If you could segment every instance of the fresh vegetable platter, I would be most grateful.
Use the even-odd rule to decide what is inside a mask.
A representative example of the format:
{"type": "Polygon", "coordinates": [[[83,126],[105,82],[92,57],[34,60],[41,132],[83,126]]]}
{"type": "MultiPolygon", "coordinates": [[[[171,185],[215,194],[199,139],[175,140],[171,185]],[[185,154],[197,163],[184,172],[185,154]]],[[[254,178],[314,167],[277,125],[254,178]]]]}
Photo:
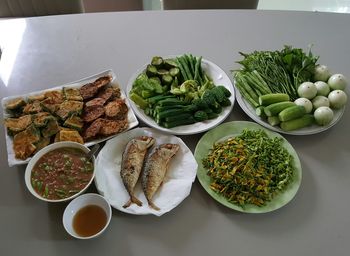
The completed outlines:
{"type": "Polygon", "coordinates": [[[256,122],[272,130],[283,133],[297,135],[305,135],[317,133],[324,131],[335,125],[340,119],[344,113],[347,100],[347,96],[346,91],[347,81],[344,75],[340,74],[332,74],[327,66],[323,65],[317,63],[318,57],[314,56],[309,49],[307,54],[301,49],[293,48],[290,46],[286,46],[281,51],[256,51],[249,54],[241,53],[243,60],[237,62],[242,65],[242,69],[233,71],[234,83],[236,89],[236,97],[237,101],[243,110],[256,122]]]}
{"type": "Polygon", "coordinates": [[[200,140],[197,145],[195,151],[195,158],[198,164],[197,177],[200,183],[209,195],[222,204],[232,209],[243,212],[250,213],[263,213],[273,211],[285,205],[292,200],[298,190],[301,183],[302,173],[300,161],[296,152],[286,139],[277,133],[270,131],[255,123],[244,121],[235,121],[222,124],[206,133],[200,140]],[[252,168],[257,168],[256,171],[248,171],[252,168]],[[233,164],[234,160],[238,164],[233,164]]]}
{"type": "Polygon", "coordinates": [[[190,55],[184,55],[180,56],[167,56],[161,57],[157,56],[152,58],[151,62],[146,64],[132,75],[128,83],[127,88],[127,93],[132,107],[135,113],[143,122],[152,127],[165,132],[178,135],[186,135],[198,133],[206,131],[216,126],[224,121],[230,113],[233,107],[235,99],[235,92],[230,79],[222,69],[212,62],[201,57],[197,57],[190,55]]]}

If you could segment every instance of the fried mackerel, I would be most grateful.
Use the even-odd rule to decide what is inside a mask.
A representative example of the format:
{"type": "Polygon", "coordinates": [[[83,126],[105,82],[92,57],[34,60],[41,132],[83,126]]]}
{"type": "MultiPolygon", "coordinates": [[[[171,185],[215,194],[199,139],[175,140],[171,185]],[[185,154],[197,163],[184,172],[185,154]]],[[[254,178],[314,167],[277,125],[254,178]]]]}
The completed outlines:
{"type": "Polygon", "coordinates": [[[163,181],[169,166],[170,161],[175,155],[178,151],[180,147],[178,144],[162,144],[153,151],[146,161],[141,181],[142,181],[142,185],[143,191],[150,207],[154,209],[159,211],[161,209],[155,205],[152,200],[155,194],[159,188],[163,181]]]}
{"type": "Polygon", "coordinates": [[[143,165],[144,160],[148,150],[154,144],[155,140],[154,138],[146,136],[140,136],[142,137],[137,137],[133,139],[127,144],[122,156],[122,161],[120,174],[125,187],[130,196],[129,201],[122,207],[127,208],[133,203],[137,204],[138,206],[142,206],[142,202],[134,196],[134,189],[137,182],[139,178],[143,165]]]}

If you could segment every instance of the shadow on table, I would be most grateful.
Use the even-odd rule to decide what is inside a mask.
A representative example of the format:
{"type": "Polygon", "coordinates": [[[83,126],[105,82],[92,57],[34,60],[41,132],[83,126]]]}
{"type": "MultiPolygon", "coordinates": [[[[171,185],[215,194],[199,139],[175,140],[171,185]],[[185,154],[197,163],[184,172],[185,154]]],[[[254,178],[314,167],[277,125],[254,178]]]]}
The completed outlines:
{"type": "Polygon", "coordinates": [[[192,209],[203,209],[208,207],[208,200],[204,197],[197,181],[193,185],[190,196],[188,197],[174,209],[160,217],[158,217],[151,215],[137,216],[116,211],[113,212],[113,220],[110,227],[118,229],[116,240],[125,247],[134,247],[137,242],[141,248],[147,245],[149,245],[166,248],[168,251],[177,252],[181,256],[181,248],[186,247],[193,237],[201,231],[201,229],[205,230],[205,223],[209,223],[212,218],[212,211],[208,210],[202,211],[192,209]],[[194,214],[187,214],[192,211],[194,214]]]}

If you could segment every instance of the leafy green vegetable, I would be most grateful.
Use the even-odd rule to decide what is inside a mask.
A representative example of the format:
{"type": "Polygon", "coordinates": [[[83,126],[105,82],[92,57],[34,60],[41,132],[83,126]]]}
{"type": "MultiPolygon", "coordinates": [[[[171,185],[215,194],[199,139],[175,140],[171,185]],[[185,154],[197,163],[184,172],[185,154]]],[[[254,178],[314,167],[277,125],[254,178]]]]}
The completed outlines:
{"type": "Polygon", "coordinates": [[[285,93],[289,95],[292,101],[298,98],[297,89],[302,82],[311,81],[313,78],[315,68],[318,58],[311,53],[311,49],[306,55],[302,49],[286,46],[280,51],[255,51],[249,54],[239,53],[245,58],[238,62],[244,67],[240,70],[235,72],[234,76],[235,76],[238,88],[244,97],[255,107],[256,96],[258,96],[270,93],[285,93]]]}
{"type": "Polygon", "coordinates": [[[180,125],[189,124],[215,118],[222,112],[223,107],[231,105],[229,98],[232,93],[222,85],[216,87],[213,82],[202,69],[202,57],[196,57],[191,54],[187,54],[171,59],[164,59],[159,56],[153,57],[151,62],[141,74],[134,81],[130,94],[130,98],[143,110],[145,114],[151,117],[160,125],[168,128],[180,125]],[[196,110],[198,112],[195,116],[196,110]]]}
{"type": "Polygon", "coordinates": [[[264,205],[273,198],[274,195],[285,188],[292,180],[294,169],[293,163],[293,158],[289,153],[282,145],[282,138],[269,138],[263,130],[249,130],[245,129],[240,135],[215,144],[213,148],[206,158],[202,160],[203,166],[208,170],[207,175],[211,177],[211,189],[227,198],[231,202],[237,204],[243,207],[247,204],[253,204],[259,206],[264,205]]]}

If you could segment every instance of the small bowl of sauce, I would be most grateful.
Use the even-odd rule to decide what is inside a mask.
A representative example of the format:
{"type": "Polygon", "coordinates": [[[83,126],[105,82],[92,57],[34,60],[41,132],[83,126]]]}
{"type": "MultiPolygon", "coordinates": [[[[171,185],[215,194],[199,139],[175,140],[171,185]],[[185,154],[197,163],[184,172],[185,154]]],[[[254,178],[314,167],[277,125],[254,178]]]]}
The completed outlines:
{"type": "Polygon", "coordinates": [[[66,208],[63,215],[63,223],[64,227],[69,234],[74,237],[80,239],[89,239],[94,238],[100,235],[105,231],[109,224],[111,219],[112,214],[112,210],[110,205],[105,198],[100,195],[92,193],[87,193],[89,194],[84,194],[76,198],[69,203],[66,208]]]}

